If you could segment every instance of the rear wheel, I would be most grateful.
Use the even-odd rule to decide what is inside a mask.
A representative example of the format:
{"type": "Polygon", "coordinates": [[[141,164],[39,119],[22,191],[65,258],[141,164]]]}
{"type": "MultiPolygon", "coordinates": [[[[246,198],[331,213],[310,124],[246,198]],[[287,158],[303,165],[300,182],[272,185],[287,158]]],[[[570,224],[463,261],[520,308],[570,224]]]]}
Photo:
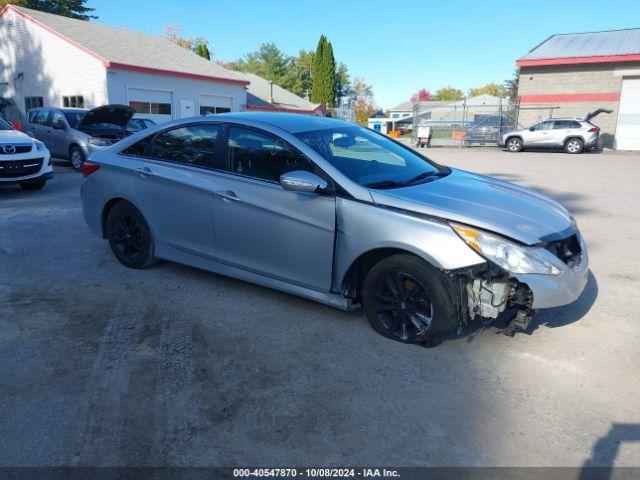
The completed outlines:
{"type": "Polygon", "coordinates": [[[507,140],[506,146],[508,151],[513,153],[520,152],[523,150],[523,143],[521,139],[516,137],[513,137],[507,140]]]}
{"type": "Polygon", "coordinates": [[[584,143],[581,139],[577,138],[573,138],[567,140],[564,145],[564,149],[566,153],[573,154],[578,154],[582,152],[584,148],[584,143]]]}
{"type": "Polygon", "coordinates": [[[39,180],[32,182],[24,183],[20,184],[20,187],[25,190],[40,190],[44,187],[46,183],[46,179],[39,179],[39,180]]]}
{"type": "Polygon", "coordinates": [[[114,205],[107,216],[106,233],[112,250],[117,259],[125,266],[138,269],[146,268],[155,262],[154,252],[155,248],[152,234],[146,221],[140,212],[130,203],[123,201],[114,205]]]}
{"type": "Polygon", "coordinates": [[[397,254],[383,259],[370,270],[364,281],[362,295],[365,313],[373,329],[385,337],[404,343],[420,343],[428,341],[437,333],[448,328],[455,317],[455,309],[443,274],[418,257],[406,254],[397,254]]]}
{"type": "Polygon", "coordinates": [[[70,149],[69,156],[73,169],[77,171],[81,171],[82,165],[86,159],[84,153],[80,147],[76,146],[72,146],[70,149]]]}

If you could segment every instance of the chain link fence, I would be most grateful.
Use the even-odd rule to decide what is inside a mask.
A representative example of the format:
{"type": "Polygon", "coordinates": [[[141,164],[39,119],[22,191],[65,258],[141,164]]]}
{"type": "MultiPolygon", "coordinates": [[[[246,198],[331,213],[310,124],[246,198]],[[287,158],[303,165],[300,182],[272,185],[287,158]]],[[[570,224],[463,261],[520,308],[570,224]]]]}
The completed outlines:
{"type": "Polygon", "coordinates": [[[408,137],[414,147],[447,146],[497,146],[503,133],[518,127],[519,105],[510,103],[508,99],[501,99],[496,97],[482,98],[477,97],[453,102],[419,102],[414,105],[413,115],[404,120],[404,125],[399,125],[404,131],[404,138],[408,137]]]}

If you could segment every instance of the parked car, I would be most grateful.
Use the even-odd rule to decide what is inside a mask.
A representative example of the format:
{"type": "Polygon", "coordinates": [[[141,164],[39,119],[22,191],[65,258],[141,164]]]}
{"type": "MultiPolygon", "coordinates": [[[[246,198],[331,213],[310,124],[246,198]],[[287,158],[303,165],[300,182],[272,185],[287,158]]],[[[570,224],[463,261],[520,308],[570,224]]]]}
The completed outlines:
{"type": "Polygon", "coordinates": [[[94,152],[111,145],[131,133],[126,128],[134,113],[130,107],[122,105],[105,105],[92,110],[63,108],[39,108],[28,111],[28,124],[25,130],[34,137],[46,144],[54,157],[68,159],[75,170],[80,170],[83,162],[94,152]]]}
{"type": "Polygon", "coordinates": [[[586,119],[550,119],[534,125],[527,129],[514,130],[504,133],[501,139],[500,146],[505,146],[509,152],[519,152],[529,147],[544,148],[564,148],[565,153],[576,154],[597,147],[599,138],[600,128],[594,125],[586,119]]]}
{"type": "Polygon", "coordinates": [[[335,119],[279,113],[247,112],[174,121],[137,134],[95,154],[85,165],[81,193],[85,220],[94,231],[108,240],[115,257],[128,268],[148,268],[157,258],[174,261],[284,291],[346,310],[362,306],[374,330],[400,342],[424,342],[439,331],[459,326],[475,316],[495,318],[507,308],[517,310],[516,325],[527,326],[533,309],[559,306],[575,301],[586,285],[588,269],[587,249],[570,212],[544,195],[510,183],[439,165],[388,137],[356,125],[335,119]]]}
{"type": "Polygon", "coordinates": [[[475,144],[493,144],[494,146],[501,141],[501,135],[513,129],[513,128],[507,115],[476,115],[474,122],[464,126],[464,143],[468,146],[475,144]]]}
{"type": "Polygon", "coordinates": [[[0,118],[0,185],[18,184],[25,190],[38,190],[43,188],[48,180],[53,177],[53,168],[50,161],[50,153],[42,142],[14,129],[9,123],[0,118]]]}

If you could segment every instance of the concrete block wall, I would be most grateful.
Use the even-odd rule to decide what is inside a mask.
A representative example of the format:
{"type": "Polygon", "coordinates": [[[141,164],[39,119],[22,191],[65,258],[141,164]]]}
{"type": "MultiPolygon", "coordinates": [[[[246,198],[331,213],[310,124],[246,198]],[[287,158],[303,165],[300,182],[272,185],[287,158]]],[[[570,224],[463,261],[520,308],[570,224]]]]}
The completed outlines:
{"type": "Polygon", "coordinates": [[[565,65],[526,67],[521,68],[518,93],[521,98],[521,108],[519,116],[519,123],[526,127],[551,117],[581,117],[598,108],[606,108],[614,111],[610,114],[601,114],[592,121],[602,129],[603,146],[612,147],[615,134],[622,79],[628,71],[640,70],[640,62],[622,64],[611,63],[580,65],[565,65]],[[580,100],[570,97],[545,100],[539,96],[560,95],[587,95],[580,100]],[[600,95],[604,100],[588,100],[590,95],[600,95]]]}

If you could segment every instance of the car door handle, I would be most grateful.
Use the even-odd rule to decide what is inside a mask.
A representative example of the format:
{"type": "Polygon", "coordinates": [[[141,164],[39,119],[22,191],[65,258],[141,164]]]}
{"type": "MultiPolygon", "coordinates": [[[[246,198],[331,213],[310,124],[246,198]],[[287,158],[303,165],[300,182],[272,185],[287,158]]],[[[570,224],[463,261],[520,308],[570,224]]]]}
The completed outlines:
{"type": "Polygon", "coordinates": [[[223,200],[228,201],[239,201],[239,199],[235,193],[235,192],[229,190],[225,190],[223,191],[216,191],[215,194],[223,199],[223,200]]]}
{"type": "Polygon", "coordinates": [[[153,176],[153,174],[152,170],[148,167],[139,167],[141,168],[137,168],[134,170],[136,174],[143,178],[150,177],[148,176],[153,176]]]}

